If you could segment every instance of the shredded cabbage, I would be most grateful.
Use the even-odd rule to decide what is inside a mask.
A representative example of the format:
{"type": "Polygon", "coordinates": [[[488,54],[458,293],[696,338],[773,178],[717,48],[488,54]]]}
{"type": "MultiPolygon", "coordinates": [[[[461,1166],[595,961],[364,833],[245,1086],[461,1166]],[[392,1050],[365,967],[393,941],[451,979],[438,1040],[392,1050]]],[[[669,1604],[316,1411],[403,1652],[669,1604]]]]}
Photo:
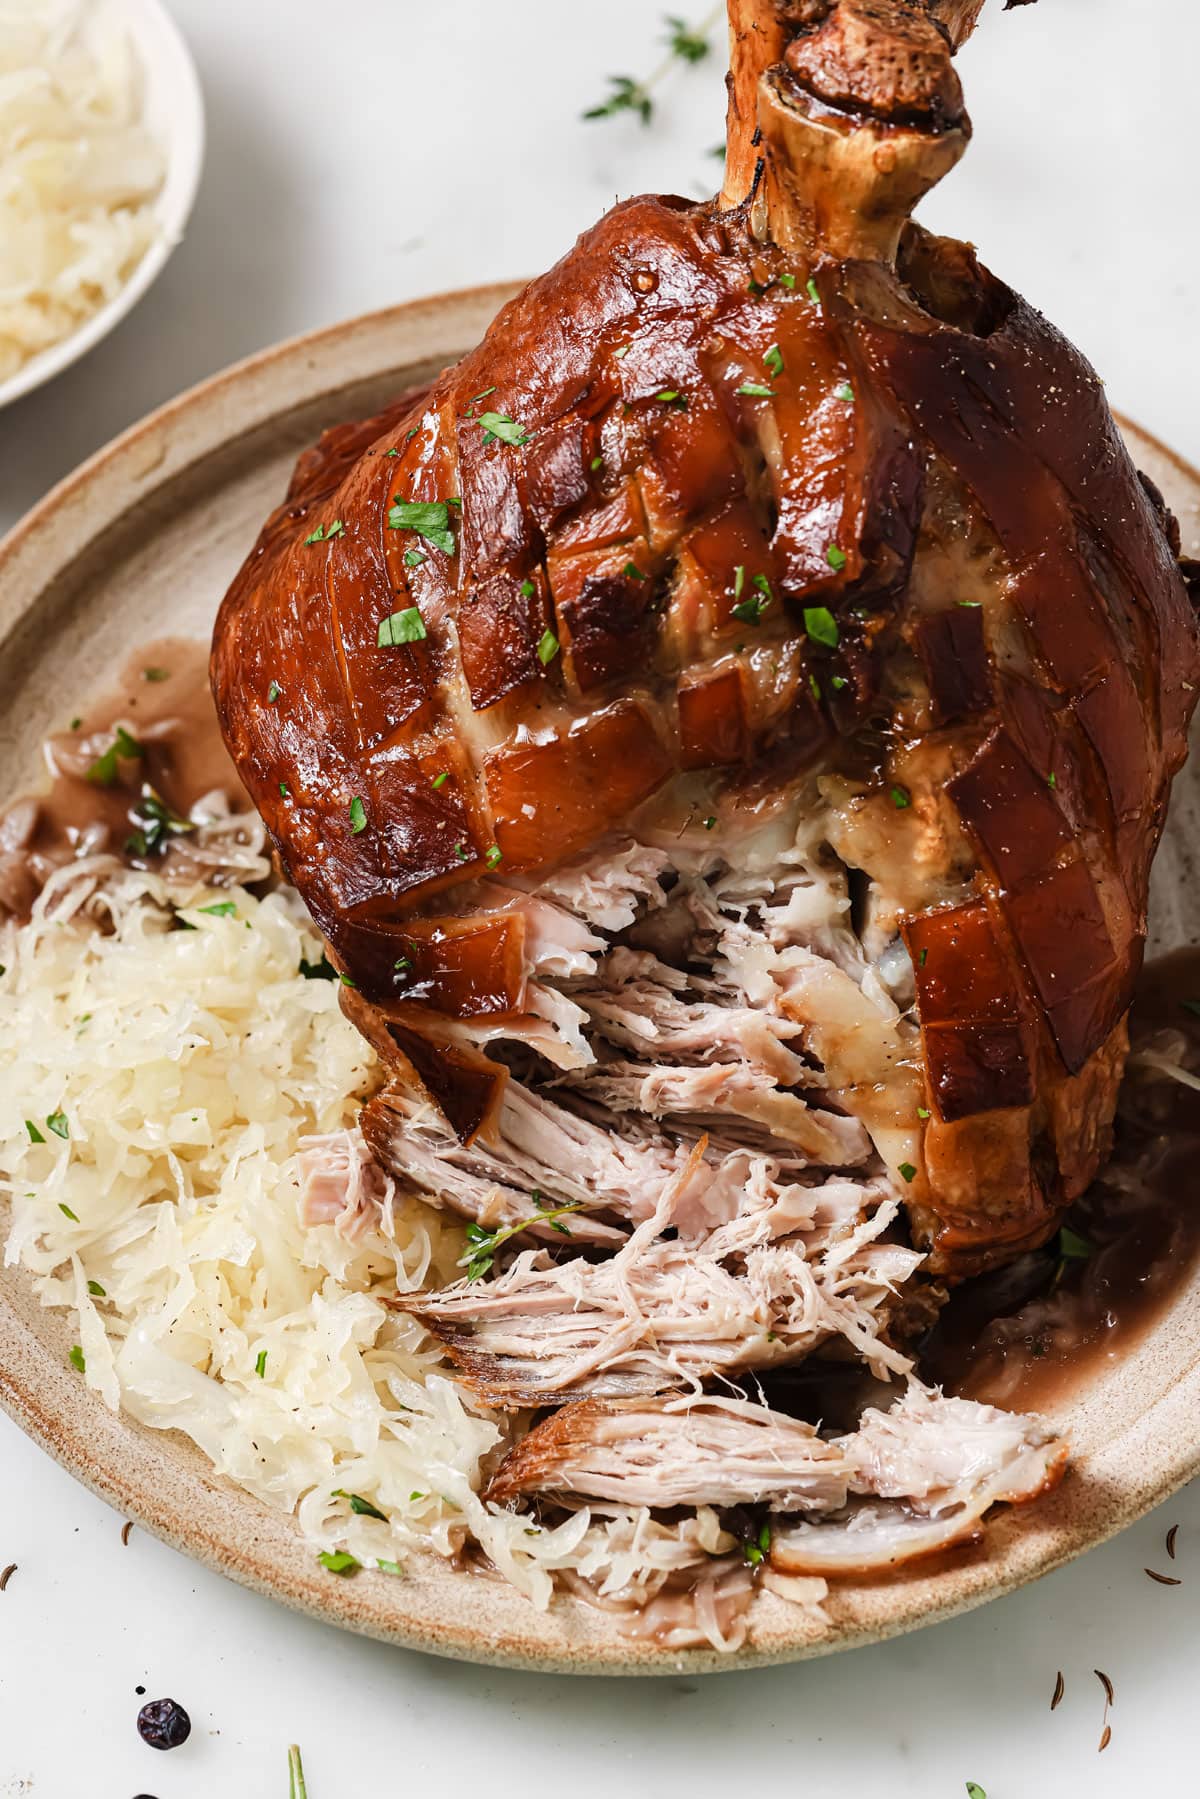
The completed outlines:
{"type": "Polygon", "coordinates": [[[142,71],[128,37],[108,8],[69,0],[0,0],[0,380],[12,375],[29,358],[67,336],[122,288],[154,239],[158,228],[153,203],[164,177],[164,153],[143,125],[142,71]]]}

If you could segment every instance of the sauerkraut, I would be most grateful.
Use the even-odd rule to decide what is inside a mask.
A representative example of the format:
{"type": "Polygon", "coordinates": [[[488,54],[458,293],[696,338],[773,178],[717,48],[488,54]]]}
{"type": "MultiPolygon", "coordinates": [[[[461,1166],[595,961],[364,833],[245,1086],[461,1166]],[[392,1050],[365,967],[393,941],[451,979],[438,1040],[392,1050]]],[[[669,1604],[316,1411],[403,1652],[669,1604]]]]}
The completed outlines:
{"type": "Polygon", "coordinates": [[[152,243],[158,229],[153,203],[164,179],[164,153],[144,124],[142,69],[127,34],[109,7],[72,0],[0,0],[0,381],[9,377],[28,359],[74,332],[91,314],[120,291],[152,243]]]}

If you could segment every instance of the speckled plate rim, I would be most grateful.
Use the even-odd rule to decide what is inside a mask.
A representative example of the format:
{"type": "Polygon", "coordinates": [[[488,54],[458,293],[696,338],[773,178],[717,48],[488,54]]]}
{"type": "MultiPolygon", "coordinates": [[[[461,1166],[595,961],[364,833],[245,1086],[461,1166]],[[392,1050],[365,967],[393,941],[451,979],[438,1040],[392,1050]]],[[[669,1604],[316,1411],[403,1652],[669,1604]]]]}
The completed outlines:
{"type": "MultiPolygon", "coordinates": [[[[1135,1521],[1200,1471],[1200,1284],[1187,1288],[1141,1350],[1117,1371],[1088,1408],[1094,1424],[1112,1380],[1151,1393],[1118,1434],[1095,1442],[1054,1495],[1034,1507],[1001,1513],[982,1546],[890,1578],[832,1589],[829,1628],[818,1631],[779,1601],[767,1600],[753,1646],[729,1656],[707,1651],[669,1651],[621,1635],[609,1617],[566,1599],[542,1614],[505,1584],[461,1573],[431,1557],[414,1557],[402,1581],[368,1571],[343,1581],[321,1572],[290,1517],[266,1508],[217,1477],[199,1452],[175,1433],[154,1432],[110,1411],[67,1369],[65,1315],[41,1310],[22,1272],[0,1269],[0,1405],[36,1443],[114,1508],[183,1553],[242,1584],[322,1621],[388,1642],[478,1662],[562,1672],[618,1675],[724,1671],[802,1659],[867,1644],[956,1615],[1047,1573],[1135,1521]],[[1189,1342],[1165,1379],[1153,1346],[1165,1332],[1177,1343],[1181,1332],[1189,1342]]],[[[344,415],[338,397],[362,385],[451,359],[475,342],[513,287],[494,285],[416,301],[316,331],[258,354],[199,385],[125,432],[63,481],[0,543],[0,720],[20,686],[20,655],[9,655],[42,603],[141,508],[153,523],[154,500],[272,422],[321,407],[327,422],[344,415]]],[[[1200,474],[1145,434],[1128,427],[1139,459],[1192,519],[1200,522],[1200,474]]]]}

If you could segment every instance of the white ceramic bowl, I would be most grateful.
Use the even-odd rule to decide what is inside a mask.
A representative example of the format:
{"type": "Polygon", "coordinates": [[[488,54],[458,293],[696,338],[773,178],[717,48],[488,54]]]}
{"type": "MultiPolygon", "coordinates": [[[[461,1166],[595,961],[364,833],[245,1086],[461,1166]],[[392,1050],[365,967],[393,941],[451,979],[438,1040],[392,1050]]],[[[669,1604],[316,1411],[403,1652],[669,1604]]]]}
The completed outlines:
{"type": "Polygon", "coordinates": [[[66,337],[31,358],[0,386],[0,408],[38,387],[82,357],[128,313],[155,280],[182,236],[194,201],[203,160],[205,131],[202,95],[196,69],[184,39],[161,0],[106,0],[106,9],[126,27],[144,69],[146,126],[163,148],[166,164],[164,182],[154,204],[158,228],[153,242],[120,291],[66,337]]]}

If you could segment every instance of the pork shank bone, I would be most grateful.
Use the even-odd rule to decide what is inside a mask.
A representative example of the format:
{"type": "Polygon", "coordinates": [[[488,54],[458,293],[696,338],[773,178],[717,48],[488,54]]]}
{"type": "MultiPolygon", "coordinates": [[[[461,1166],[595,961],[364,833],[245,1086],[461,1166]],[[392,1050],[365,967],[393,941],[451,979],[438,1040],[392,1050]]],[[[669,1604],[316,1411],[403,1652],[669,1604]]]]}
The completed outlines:
{"type": "MultiPolygon", "coordinates": [[[[706,820],[714,858],[770,793],[799,792],[866,901],[863,943],[908,947],[921,1032],[896,1092],[917,1111],[915,1154],[900,1168],[912,1229],[935,1270],[964,1274],[1044,1240],[1103,1159],[1125,1052],[1125,1017],[1142,956],[1149,872],[1195,697],[1198,643],[1171,518],[1131,465],[1093,369],[1041,316],[979,264],[972,250],[913,225],[911,208],[962,154],[971,133],[951,52],[979,9],[971,0],[732,0],[727,184],[712,203],[649,196],[621,203],[502,311],[478,350],[375,420],[330,434],[306,458],[219,612],[212,680],[227,745],[334,957],[385,1022],[402,1081],[414,1082],[465,1139],[490,1127],[507,1074],[480,1034],[527,1007],[526,917],[499,899],[502,881],[526,884],[620,831],[641,841],[706,820]]],[[[825,1067],[828,1086],[874,1132],[881,1088],[825,1067]]]]}

